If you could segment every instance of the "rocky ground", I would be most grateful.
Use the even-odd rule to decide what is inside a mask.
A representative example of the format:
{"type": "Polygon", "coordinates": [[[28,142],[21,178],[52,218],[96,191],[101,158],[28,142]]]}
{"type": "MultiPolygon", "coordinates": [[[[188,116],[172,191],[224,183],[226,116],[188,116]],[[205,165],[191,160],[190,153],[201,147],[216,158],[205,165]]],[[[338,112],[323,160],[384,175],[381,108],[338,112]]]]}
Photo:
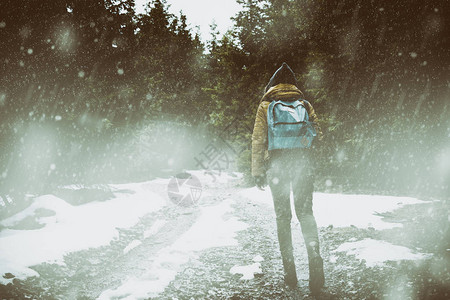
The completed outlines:
{"type": "MultiPolygon", "coordinates": [[[[274,215],[273,209],[262,203],[246,198],[239,193],[243,188],[237,185],[211,188],[199,206],[186,208],[175,206],[168,206],[143,218],[132,228],[120,229],[120,235],[107,246],[71,253],[65,256],[65,265],[43,263],[32,268],[41,275],[23,280],[15,279],[9,284],[0,286],[0,299],[96,299],[106,290],[119,286],[124,279],[130,276],[138,277],[150,268],[149,258],[175,241],[193,225],[199,216],[201,207],[218,204],[229,198],[233,199],[233,216],[250,226],[238,232],[236,238],[239,243],[235,246],[216,247],[204,250],[184,264],[182,268],[164,290],[153,299],[314,299],[308,288],[308,270],[306,253],[299,226],[293,223],[294,251],[300,287],[296,290],[287,289],[283,282],[281,259],[278,248],[274,215]],[[132,242],[140,239],[146,230],[157,222],[163,220],[164,224],[157,233],[129,251],[123,251],[132,242]],[[248,266],[256,263],[260,270],[250,279],[242,279],[243,274],[229,272],[234,266],[248,266]]],[[[450,266],[448,214],[449,205],[442,201],[428,201],[421,204],[407,205],[383,216],[386,221],[400,223],[404,226],[386,230],[364,229],[355,227],[337,228],[330,226],[320,229],[321,250],[324,260],[326,287],[318,299],[450,299],[450,266]],[[366,262],[346,253],[334,252],[343,242],[364,240],[368,238],[386,241],[396,245],[403,246],[429,254],[428,259],[389,262],[375,266],[367,266],[366,262]]],[[[3,274],[6,279],[15,274],[3,274]]],[[[159,188],[159,193],[166,193],[159,188]]]]}

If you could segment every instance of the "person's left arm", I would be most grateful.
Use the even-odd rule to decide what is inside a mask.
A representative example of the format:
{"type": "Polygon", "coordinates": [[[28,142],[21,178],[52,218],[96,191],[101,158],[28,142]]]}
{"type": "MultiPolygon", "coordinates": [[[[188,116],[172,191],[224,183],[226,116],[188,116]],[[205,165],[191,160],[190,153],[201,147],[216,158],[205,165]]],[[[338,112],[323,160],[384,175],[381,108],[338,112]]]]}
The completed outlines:
{"type": "Polygon", "coordinates": [[[309,120],[313,123],[317,133],[318,139],[320,142],[323,138],[323,133],[320,126],[318,122],[319,120],[319,119],[311,103],[307,101],[305,101],[306,103],[306,108],[309,115],[309,120]]]}

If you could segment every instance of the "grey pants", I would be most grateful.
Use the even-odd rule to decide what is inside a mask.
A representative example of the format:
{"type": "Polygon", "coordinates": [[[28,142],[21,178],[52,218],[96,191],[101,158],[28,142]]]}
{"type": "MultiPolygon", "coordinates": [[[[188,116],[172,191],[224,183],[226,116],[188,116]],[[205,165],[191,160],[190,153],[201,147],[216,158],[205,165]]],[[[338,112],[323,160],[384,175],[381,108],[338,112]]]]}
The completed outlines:
{"type": "Polygon", "coordinates": [[[267,176],[273,199],[276,216],[278,239],[285,272],[285,277],[289,280],[297,280],[293,253],[291,229],[291,221],[292,215],[291,211],[290,198],[291,187],[293,192],[295,212],[300,223],[303,236],[307,250],[309,261],[318,255],[319,247],[318,231],[317,226],[312,209],[312,202],[314,186],[314,178],[312,172],[310,153],[306,150],[277,150],[271,154],[267,176]]]}

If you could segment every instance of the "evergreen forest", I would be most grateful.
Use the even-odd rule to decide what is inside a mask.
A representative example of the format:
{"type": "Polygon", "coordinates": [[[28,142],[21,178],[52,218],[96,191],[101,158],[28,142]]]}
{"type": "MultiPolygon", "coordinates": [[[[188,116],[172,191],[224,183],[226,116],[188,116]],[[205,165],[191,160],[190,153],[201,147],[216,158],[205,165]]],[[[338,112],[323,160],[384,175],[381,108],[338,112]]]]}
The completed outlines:
{"type": "Polygon", "coordinates": [[[294,70],[306,99],[314,105],[325,138],[315,146],[317,189],[356,193],[361,192],[448,198],[450,194],[450,15],[448,0],[316,0],[236,0],[243,8],[233,19],[233,27],[222,35],[212,23],[209,37],[201,37],[184,14],[175,15],[168,12],[169,0],[149,0],[145,13],[136,13],[134,0],[1,0],[0,5],[0,194],[22,195],[47,193],[58,185],[136,181],[155,176],[171,176],[182,170],[195,168],[233,170],[243,173],[250,185],[251,136],[257,107],[272,74],[285,62],[294,70]],[[226,153],[221,165],[199,161],[200,153],[226,153]]]}

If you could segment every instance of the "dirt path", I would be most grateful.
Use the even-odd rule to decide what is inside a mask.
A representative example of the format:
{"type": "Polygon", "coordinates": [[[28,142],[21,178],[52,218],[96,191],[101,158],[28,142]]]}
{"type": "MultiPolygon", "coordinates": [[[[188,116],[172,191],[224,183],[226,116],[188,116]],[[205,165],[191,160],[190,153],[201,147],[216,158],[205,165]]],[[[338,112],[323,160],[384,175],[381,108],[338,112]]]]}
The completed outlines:
{"type": "MultiPolygon", "coordinates": [[[[443,242],[449,242],[440,229],[445,222],[442,218],[448,210],[448,205],[442,202],[430,202],[422,205],[409,205],[392,213],[387,221],[403,223],[403,227],[388,230],[360,229],[355,227],[341,228],[319,228],[319,232],[326,279],[326,290],[318,299],[450,299],[450,257],[444,252],[436,251],[443,242]],[[365,239],[384,240],[397,245],[409,247],[430,253],[431,257],[425,260],[413,261],[388,262],[380,266],[367,267],[366,263],[344,253],[335,253],[334,250],[347,241],[360,241],[365,239]],[[419,249],[416,245],[427,245],[419,249]],[[427,233],[417,235],[416,232],[427,233]]],[[[308,268],[306,251],[298,222],[293,221],[293,230],[294,252],[300,288],[295,291],[287,290],[283,282],[281,258],[276,235],[275,215],[272,208],[264,202],[251,200],[240,195],[239,189],[229,189],[226,194],[235,200],[235,215],[251,226],[238,234],[239,246],[206,250],[197,261],[185,265],[185,271],[179,274],[176,278],[161,295],[161,299],[295,299],[314,299],[308,288],[308,268]],[[241,280],[241,274],[230,274],[231,267],[251,265],[256,255],[262,256],[261,273],[251,280],[241,280]]]]}
{"type": "MultiPolygon", "coordinates": [[[[86,253],[79,253],[79,262],[74,265],[82,265],[88,256],[87,263],[82,269],[77,269],[74,280],[70,282],[68,289],[62,296],[66,299],[96,299],[103,291],[116,288],[122,284],[125,279],[132,276],[139,277],[152,268],[155,258],[160,251],[171,245],[185,233],[196,221],[200,214],[200,207],[182,207],[174,205],[169,205],[156,213],[147,215],[135,226],[129,229],[121,229],[119,239],[103,249],[96,249],[86,253]],[[125,253],[124,250],[135,241],[139,241],[138,245],[125,253]]],[[[222,199],[224,191],[207,189],[206,194],[202,200],[202,205],[210,205],[222,199]]],[[[166,187],[154,184],[147,188],[163,197],[167,197],[166,187]]]]}
{"type": "MultiPolygon", "coordinates": [[[[0,286],[0,295],[4,298],[21,299],[27,297],[35,299],[95,299],[105,290],[118,288],[129,275],[138,277],[152,267],[153,259],[160,250],[172,244],[198,220],[202,206],[215,205],[232,198],[234,212],[226,217],[236,217],[250,226],[237,234],[238,246],[211,248],[203,251],[183,265],[176,277],[156,299],[312,299],[308,287],[308,271],[306,251],[298,222],[293,223],[294,251],[300,287],[297,291],[286,290],[283,281],[281,259],[278,246],[273,208],[267,202],[248,199],[241,194],[242,188],[235,186],[207,188],[200,207],[184,208],[172,205],[142,218],[139,223],[131,228],[119,230],[120,235],[107,246],[68,254],[65,258],[66,265],[43,264],[33,267],[41,276],[21,281],[15,280],[14,285],[0,286]],[[261,256],[260,270],[252,280],[241,280],[242,274],[231,274],[230,270],[235,266],[246,266],[254,264],[257,256],[261,256]],[[135,243],[136,247],[126,251],[129,247],[135,243]]],[[[443,235],[441,231],[443,214],[448,207],[439,202],[431,202],[420,206],[408,206],[392,213],[388,217],[405,225],[402,229],[379,231],[373,229],[343,228],[320,228],[319,233],[324,264],[328,296],[323,299],[441,299],[450,289],[449,257],[441,254],[435,246],[442,242],[443,235]],[[410,247],[424,246],[423,251],[436,254],[430,259],[417,262],[410,261],[388,263],[382,266],[367,268],[364,262],[343,253],[333,253],[335,249],[344,242],[361,240],[366,238],[379,239],[410,247]]],[[[155,185],[147,188],[162,195],[166,193],[164,187],[155,185]]]]}

